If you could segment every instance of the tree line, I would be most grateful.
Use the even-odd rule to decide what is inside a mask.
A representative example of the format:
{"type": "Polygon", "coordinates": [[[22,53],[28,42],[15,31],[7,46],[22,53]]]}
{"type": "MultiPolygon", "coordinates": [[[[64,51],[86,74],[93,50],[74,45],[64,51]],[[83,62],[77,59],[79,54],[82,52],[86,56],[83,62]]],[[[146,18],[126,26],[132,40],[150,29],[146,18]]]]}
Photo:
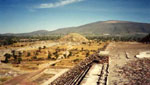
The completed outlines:
{"type": "MultiPolygon", "coordinates": [[[[10,45],[17,42],[22,42],[21,39],[26,39],[28,43],[29,42],[39,41],[48,40],[57,40],[61,37],[59,36],[0,36],[0,46],[6,45],[10,45]]],[[[25,42],[25,41],[24,40],[24,42],[25,42]]]]}
{"type": "Polygon", "coordinates": [[[133,36],[87,36],[86,38],[90,40],[95,40],[99,42],[100,41],[105,41],[103,42],[108,41],[117,41],[115,42],[120,41],[139,41],[143,38],[139,37],[133,36]]]}
{"type": "Polygon", "coordinates": [[[150,34],[148,35],[139,41],[145,43],[150,43],[150,34]]]}

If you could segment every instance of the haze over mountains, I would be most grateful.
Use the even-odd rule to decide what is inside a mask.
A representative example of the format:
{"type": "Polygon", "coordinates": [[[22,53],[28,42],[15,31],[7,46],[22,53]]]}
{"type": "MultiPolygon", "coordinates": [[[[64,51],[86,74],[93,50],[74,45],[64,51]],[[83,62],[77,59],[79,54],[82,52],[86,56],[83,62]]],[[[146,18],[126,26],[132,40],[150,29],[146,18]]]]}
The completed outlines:
{"type": "Polygon", "coordinates": [[[53,31],[41,30],[28,33],[24,33],[12,34],[11,33],[7,34],[3,34],[3,35],[14,36],[41,36],[58,35],[63,35],[74,32],[75,33],[77,33],[85,35],[137,35],[137,34],[141,35],[145,35],[149,33],[150,33],[150,23],[141,23],[137,22],[121,21],[117,21],[111,20],[109,21],[102,21],[91,23],[84,25],[76,27],[64,28],[58,29],[53,31]]]}

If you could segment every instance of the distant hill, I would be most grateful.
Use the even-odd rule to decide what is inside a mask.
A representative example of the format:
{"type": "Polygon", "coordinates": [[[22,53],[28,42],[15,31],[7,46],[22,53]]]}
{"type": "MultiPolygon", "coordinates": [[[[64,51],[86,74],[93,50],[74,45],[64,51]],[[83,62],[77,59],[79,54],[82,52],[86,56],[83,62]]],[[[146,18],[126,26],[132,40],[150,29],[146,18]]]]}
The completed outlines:
{"type": "Polygon", "coordinates": [[[146,23],[129,22],[127,21],[103,21],[105,22],[99,21],[101,22],[96,22],[84,25],[78,27],[70,28],[60,29],[50,32],[53,33],[62,34],[66,34],[72,32],[81,33],[79,34],[88,35],[126,35],[131,34],[129,35],[140,34],[145,34],[150,33],[150,24],[146,23]]]}
{"type": "Polygon", "coordinates": [[[45,36],[49,34],[49,31],[45,30],[37,30],[39,31],[35,31],[27,33],[16,33],[18,34],[10,33],[2,34],[0,35],[11,36],[45,36]]]}
{"type": "Polygon", "coordinates": [[[112,20],[108,21],[102,21],[91,23],[84,25],[76,27],[65,28],[59,29],[52,31],[41,30],[33,32],[27,33],[14,34],[10,34],[8,35],[27,36],[41,36],[58,35],[65,35],[69,33],[78,33],[84,35],[118,35],[116,36],[123,35],[145,35],[149,33],[150,33],[150,23],[141,23],[137,22],[121,21],[117,21],[112,20]]]}

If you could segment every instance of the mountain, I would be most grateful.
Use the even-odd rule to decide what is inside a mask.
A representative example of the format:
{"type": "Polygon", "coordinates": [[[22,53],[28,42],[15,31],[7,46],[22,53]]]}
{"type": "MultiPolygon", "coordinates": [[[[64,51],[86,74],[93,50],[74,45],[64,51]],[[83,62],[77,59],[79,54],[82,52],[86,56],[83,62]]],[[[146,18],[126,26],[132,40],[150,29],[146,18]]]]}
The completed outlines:
{"type": "Polygon", "coordinates": [[[54,33],[63,34],[67,34],[71,32],[74,32],[86,35],[125,35],[130,34],[130,35],[134,34],[132,35],[137,34],[145,34],[150,33],[150,24],[148,23],[140,23],[136,22],[120,21],[99,21],[101,22],[96,22],[84,25],[77,27],[71,28],[59,29],[51,32],[54,33]]]}
{"type": "MultiPolygon", "coordinates": [[[[46,35],[49,34],[49,31],[46,30],[38,30],[38,31],[29,32],[29,33],[17,33],[16,35],[15,33],[6,33],[6,34],[3,34],[4,36],[44,36],[46,35]]],[[[1,35],[2,35],[2,34],[1,35]]]]}
{"type": "Polygon", "coordinates": [[[18,35],[30,36],[34,36],[35,35],[40,36],[44,36],[48,34],[50,32],[46,30],[39,30],[37,31],[36,31],[28,33],[22,33],[18,35]]]}
{"type": "Polygon", "coordinates": [[[146,35],[146,34],[150,33],[150,23],[143,23],[137,22],[121,21],[110,20],[108,21],[102,21],[91,23],[84,25],[76,27],[65,28],[59,29],[52,31],[41,30],[28,33],[13,34],[13,35],[22,36],[41,36],[58,35],[64,35],[70,33],[78,33],[84,35],[146,35]]]}

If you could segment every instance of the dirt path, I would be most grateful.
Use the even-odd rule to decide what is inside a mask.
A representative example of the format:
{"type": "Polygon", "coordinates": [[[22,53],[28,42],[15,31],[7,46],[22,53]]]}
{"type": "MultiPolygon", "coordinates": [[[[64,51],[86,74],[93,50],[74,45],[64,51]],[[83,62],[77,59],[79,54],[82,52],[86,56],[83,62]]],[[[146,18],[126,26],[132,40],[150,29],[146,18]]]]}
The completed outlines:
{"type": "Polygon", "coordinates": [[[51,78],[45,82],[40,85],[47,85],[51,83],[53,81],[59,77],[64,73],[68,71],[70,69],[63,69],[63,70],[51,78]]]}
{"type": "Polygon", "coordinates": [[[39,76],[40,78],[40,74],[46,69],[47,69],[47,67],[55,63],[60,61],[61,60],[57,60],[57,61],[49,63],[47,63],[41,66],[41,67],[38,71],[30,73],[24,74],[21,75],[14,78],[3,83],[5,85],[18,85],[16,84],[25,85],[36,85],[36,84],[32,82],[34,80],[38,78],[39,76]]]}

